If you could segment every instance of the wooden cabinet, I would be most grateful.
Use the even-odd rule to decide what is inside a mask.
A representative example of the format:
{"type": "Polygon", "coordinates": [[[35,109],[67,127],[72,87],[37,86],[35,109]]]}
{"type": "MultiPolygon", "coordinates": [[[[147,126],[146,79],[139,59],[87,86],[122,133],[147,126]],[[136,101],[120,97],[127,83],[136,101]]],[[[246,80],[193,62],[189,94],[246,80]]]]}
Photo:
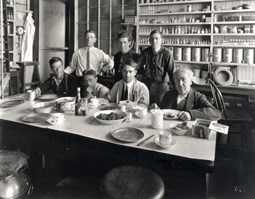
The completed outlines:
{"type": "MultiPolygon", "coordinates": [[[[149,46],[149,35],[152,30],[159,29],[162,33],[164,38],[163,42],[165,46],[173,49],[175,62],[177,67],[182,66],[187,66],[192,68],[197,78],[204,79],[213,75],[218,67],[225,67],[226,70],[230,71],[230,75],[233,75],[233,82],[229,86],[237,86],[246,80],[251,83],[255,81],[255,59],[254,55],[255,47],[255,18],[253,14],[255,10],[255,2],[251,0],[238,1],[232,0],[185,0],[181,1],[173,0],[164,0],[160,1],[154,0],[140,0],[138,4],[137,47],[141,49],[149,46]]],[[[201,81],[201,84],[205,84],[206,81],[201,81]]]]}

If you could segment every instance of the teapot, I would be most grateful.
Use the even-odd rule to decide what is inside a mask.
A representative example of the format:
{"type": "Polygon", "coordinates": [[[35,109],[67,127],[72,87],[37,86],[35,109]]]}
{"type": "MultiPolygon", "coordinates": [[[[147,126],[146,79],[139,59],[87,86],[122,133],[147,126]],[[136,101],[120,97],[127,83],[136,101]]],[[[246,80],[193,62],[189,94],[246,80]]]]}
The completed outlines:
{"type": "Polygon", "coordinates": [[[30,179],[25,173],[21,171],[22,172],[18,171],[20,172],[16,172],[8,176],[2,177],[0,177],[0,198],[7,199],[11,198],[12,199],[18,199],[29,198],[31,195],[33,190],[33,186],[30,179]]]}

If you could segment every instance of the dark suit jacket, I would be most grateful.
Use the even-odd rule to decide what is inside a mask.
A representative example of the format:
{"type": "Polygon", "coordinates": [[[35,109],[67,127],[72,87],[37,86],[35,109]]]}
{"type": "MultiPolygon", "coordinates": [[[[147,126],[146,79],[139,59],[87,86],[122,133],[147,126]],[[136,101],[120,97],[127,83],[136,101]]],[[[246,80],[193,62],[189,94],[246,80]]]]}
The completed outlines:
{"type": "Polygon", "coordinates": [[[214,107],[207,99],[205,95],[204,95],[192,88],[191,89],[185,100],[183,100],[178,106],[177,103],[177,99],[178,93],[176,89],[172,91],[167,92],[163,98],[163,99],[160,105],[160,108],[165,109],[176,109],[182,111],[186,111],[190,113],[191,115],[191,120],[196,120],[194,119],[199,118],[213,120],[218,120],[221,118],[221,114],[219,110],[214,107]]]}
{"type": "Polygon", "coordinates": [[[76,96],[77,81],[75,76],[66,74],[64,74],[64,77],[60,84],[57,87],[56,83],[53,78],[53,74],[50,74],[50,76],[46,81],[39,86],[40,90],[41,90],[41,94],[50,93],[50,91],[60,96],[76,96]]]}

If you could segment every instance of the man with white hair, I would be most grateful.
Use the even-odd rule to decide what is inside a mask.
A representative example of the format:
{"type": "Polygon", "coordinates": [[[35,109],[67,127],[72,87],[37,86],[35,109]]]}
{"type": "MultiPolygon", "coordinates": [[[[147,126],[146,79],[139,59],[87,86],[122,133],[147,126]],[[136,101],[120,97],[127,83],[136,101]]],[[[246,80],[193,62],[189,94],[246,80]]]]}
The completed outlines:
{"type": "Polygon", "coordinates": [[[159,106],[163,109],[175,109],[180,110],[178,117],[182,120],[186,121],[187,120],[194,120],[198,118],[213,120],[217,120],[221,118],[220,111],[213,106],[207,99],[206,96],[197,91],[191,87],[192,83],[193,72],[188,68],[182,68],[177,70],[173,73],[173,77],[176,89],[169,91],[165,94],[161,103],[159,106]]]}

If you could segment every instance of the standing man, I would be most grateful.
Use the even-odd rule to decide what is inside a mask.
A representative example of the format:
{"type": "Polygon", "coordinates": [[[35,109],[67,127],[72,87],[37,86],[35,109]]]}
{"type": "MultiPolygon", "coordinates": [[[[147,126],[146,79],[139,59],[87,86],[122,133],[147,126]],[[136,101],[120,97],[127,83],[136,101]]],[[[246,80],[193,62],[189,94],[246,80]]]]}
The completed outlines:
{"type": "Polygon", "coordinates": [[[122,63],[122,71],[123,79],[119,81],[116,83],[108,94],[108,100],[112,103],[117,103],[120,101],[124,101],[126,100],[130,102],[129,104],[132,105],[132,101],[135,106],[137,104],[148,107],[149,103],[149,91],[145,84],[137,80],[135,77],[137,73],[137,69],[138,67],[137,63],[132,60],[124,60],[126,61],[122,63]]]}
{"type": "Polygon", "coordinates": [[[149,39],[151,46],[143,50],[138,60],[139,70],[139,79],[145,83],[148,87],[150,91],[150,102],[160,104],[161,101],[164,95],[169,89],[169,85],[168,84],[170,80],[173,85],[173,77],[174,63],[173,56],[169,49],[162,46],[162,35],[159,30],[154,30],[150,33],[150,37],[149,39]]]}
{"type": "MultiPolygon", "coordinates": [[[[97,40],[95,32],[91,30],[87,30],[84,34],[84,36],[85,46],[75,51],[72,57],[72,59],[69,66],[65,69],[65,72],[69,74],[75,71],[75,73],[77,77],[82,77],[82,74],[84,70],[87,70],[92,69],[98,72],[98,73],[103,72],[105,72],[112,69],[114,64],[113,60],[106,54],[101,50],[97,48],[94,47],[94,43],[95,44],[97,40]]],[[[82,78],[80,78],[80,83],[81,81],[82,78]]]]}
{"type": "Polygon", "coordinates": [[[133,39],[131,35],[128,31],[124,32],[123,32],[118,35],[118,42],[120,50],[119,52],[114,55],[114,64],[115,74],[114,79],[115,83],[120,80],[122,79],[121,64],[122,66],[123,61],[130,59],[134,60],[136,63],[138,60],[139,55],[132,50],[131,51],[133,40],[133,39]]]}

